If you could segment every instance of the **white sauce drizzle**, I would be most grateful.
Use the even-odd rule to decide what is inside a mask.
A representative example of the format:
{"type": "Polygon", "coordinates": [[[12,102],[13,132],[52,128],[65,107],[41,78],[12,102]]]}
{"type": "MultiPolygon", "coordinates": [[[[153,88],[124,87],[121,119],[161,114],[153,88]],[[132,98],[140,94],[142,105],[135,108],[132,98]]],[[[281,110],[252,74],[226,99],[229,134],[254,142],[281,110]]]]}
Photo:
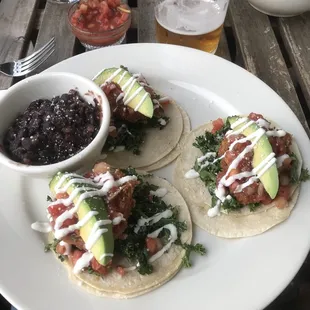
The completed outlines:
{"type": "Polygon", "coordinates": [[[283,164],[283,162],[287,159],[291,157],[287,154],[285,154],[280,156],[277,158],[277,168],[280,168],[283,164]]]}
{"type": "Polygon", "coordinates": [[[99,86],[101,87],[105,86],[105,85],[113,80],[113,79],[124,69],[120,68],[118,69],[107,79],[106,80],[102,85],[99,86]]]}
{"type": "Polygon", "coordinates": [[[161,119],[158,119],[158,121],[161,126],[165,126],[167,123],[163,118],[159,118],[161,119]]]}
{"type": "Polygon", "coordinates": [[[77,274],[83,270],[85,268],[89,266],[91,259],[92,261],[93,255],[93,254],[89,252],[86,252],[77,260],[73,269],[73,273],[76,274],[77,274]]]}
{"type": "Polygon", "coordinates": [[[163,97],[157,100],[159,101],[157,102],[162,103],[170,100],[170,98],[168,97],[163,97]]]}
{"type": "Polygon", "coordinates": [[[239,129],[235,131],[230,131],[226,133],[226,137],[228,137],[232,135],[236,135],[242,133],[243,131],[254,123],[255,122],[251,120],[249,121],[243,126],[239,129]]]}
{"type": "Polygon", "coordinates": [[[131,84],[134,79],[135,81],[134,77],[130,77],[126,83],[122,86],[122,91],[125,91],[130,84],[131,84]]]}
{"type": "Polygon", "coordinates": [[[270,127],[270,123],[264,119],[258,119],[256,122],[256,124],[260,127],[265,127],[267,129],[271,128],[270,127]]]}
{"type": "Polygon", "coordinates": [[[165,210],[164,212],[158,213],[153,216],[149,218],[140,218],[134,230],[135,233],[137,234],[142,226],[148,225],[152,225],[158,222],[159,221],[163,218],[170,218],[173,214],[174,213],[170,210],[165,210]]]}
{"type": "Polygon", "coordinates": [[[62,175],[62,176],[59,180],[55,186],[55,192],[58,192],[60,188],[66,180],[66,179],[70,177],[79,178],[83,178],[79,175],[71,173],[69,173],[62,175]]]}
{"type": "MultiPolygon", "coordinates": [[[[140,87],[127,99],[126,100],[124,103],[124,105],[126,105],[134,99],[144,88],[142,86],[140,87]]],[[[130,90],[127,91],[129,92],[125,95],[124,99],[125,99],[127,94],[129,94],[130,90]]],[[[132,87],[135,85],[130,86],[132,87]]],[[[136,82],[135,80],[134,82],[136,82]]]]}
{"type": "Polygon", "coordinates": [[[151,195],[156,196],[161,198],[165,196],[168,192],[169,191],[165,188],[159,188],[155,191],[152,191],[151,189],[150,193],[151,195]]]}
{"type": "Polygon", "coordinates": [[[64,255],[68,255],[72,252],[71,251],[72,246],[69,244],[63,241],[60,241],[59,245],[60,244],[62,246],[64,246],[66,250],[65,251],[63,254],[64,255]]]}
{"type": "Polygon", "coordinates": [[[116,102],[118,102],[122,99],[124,98],[124,94],[125,93],[121,92],[116,99],[116,102]]]}
{"type": "MultiPolygon", "coordinates": [[[[123,177],[116,181],[114,180],[113,175],[109,172],[104,173],[106,174],[101,174],[95,177],[93,182],[84,179],[85,183],[90,184],[97,186],[103,186],[99,189],[84,187],[80,187],[72,191],[72,192],[68,199],[72,202],[74,198],[78,195],[80,191],[84,190],[88,190],[80,195],[73,208],[67,210],[63,213],[56,219],[54,228],[55,230],[55,238],[60,239],[77,229],[81,228],[89,221],[91,217],[98,214],[97,212],[91,211],[87,213],[85,217],[76,224],[70,226],[66,228],[60,229],[63,223],[67,219],[71,219],[78,210],[80,205],[85,199],[98,196],[106,196],[110,189],[115,186],[120,186],[129,181],[133,180],[137,180],[137,176],[127,176],[123,177]]],[[[96,243],[99,237],[104,233],[103,230],[100,230],[101,234],[98,233],[95,235],[96,232],[90,235],[89,247],[96,243]],[[96,240],[95,242],[92,240],[96,240]]],[[[72,185],[76,183],[81,183],[81,179],[74,178],[68,182],[72,185]],[[73,180],[76,182],[69,182],[73,180]]],[[[121,217],[116,217],[113,221],[118,224],[125,218],[121,217]]],[[[67,178],[68,177],[62,177],[61,180],[62,182],[60,187],[67,178]]],[[[68,188],[67,183],[65,188],[68,188]]],[[[67,204],[69,201],[67,199],[67,204]]]]}
{"type": "Polygon", "coordinates": [[[127,72],[125,69],[124,71],[117,82],[117,84],[120,84],[127,72]]]}
{"type": "Polygon", "coordinates": [[[66,184],[66,185],[57,191],[55,192],[58,193],[66,193],[70,187],[74,184],[86,184],[96,186],[92,181],[83,179],[84,178],[72,178],[74,179],[70,179],[66,184]]]}
{"type": "Polygon", "coordinates": [[[85,244],[85,248],[89,251],[90,251],[97,241],[101,236],[103,234],[109,231],[108,230],[107,228],[100,228],[101,225],[106,225],[105,222],[106,221],[97,221],[93,226],[87,241],[85,244]]]}
{"type": "Polygon", "coordinates": [[[190,179],[197,178],[199,177],[199,173],[193,169],[191,169],[185,173],[185,178],[190,179]]]}
{"type": "Polygon", "coordinates": [[[176,241],[177,239],[177,231],[176,227],[172,224],[167,224],[153,232],[149,234],[148,233],[148,237],[153,238],[157,238],[160,233],[163,229],[168,229],[170,232],[170,236],[169,240],[170,240],[162,249],[155,254],[149,258],[149,262],[151,263],[158,259],[159,258],[171,247],[172,243],[176,241]]]}
{"type": "Polygon", "coordinates": [[[50,223],[46,222],[36,222],[32,224],[31,223],[31,228],[36,231],[43,233],[48,233],[52,231],[52,227],[51,227],[50,223]]]}
{"type": "Polygon", "coordinates": [[[126,272],[130,271],[134,271],[137,267],[138,266],[130,266],[132,267],[127,267],[122,269],[126,272]]]}
{"type": "Polygon", "coordinates": [[[89,211],[78,223],[71,225],[65,228],[60,228],[62,229],[55,230],[54,234],[56,239],[61,239],[65,236],[84,226],[91,218],[93,216],[98,214],[98,212],[94,211],[89,211]]]}
{"type": "Polygon", "coordinates": [[[120,216],[114,218],[112,222],[114,224],[112,225],[117,225],[121,223],[122,221],[126,221],[126,219],[122,216],[124,215],[120,215],[120,216]]]}
{"type": "MultiPolygon", "coordinates": [[[[122,98],[124,101],[124,105],[128,105],[144,88],[147,84],[139,81],[144,79],[140,73],[136,74],[133,74],[126,82],[121,88],[122,89],[122,93],[120,93],[116,99],[116,102],[119,102],[122,98]],[[140,87],[127,99],[133,87],[136,82],[140,83],[140,87]]],[[[106,86],[105,85],[110,82],[121,73],[120,77],[119,78],[116,83],[120,85],[120,84],[128,72],[122,68],[118,68],[110,77],[106,79],[106,80],[102,85],[101,83],[100,87],[106,86]]],[[[146,92],[138,104],[135,109],[135,111],[139,110],[141,106],[149,94],[149,93],[146,92]]],[[[102,71],[94,78],[94,79],[100,75],[102,71]]],[[[164,99],[167,97],[163,98],[164,99]]]]}
{"type": "Polygon", "coordinates": [[[209,209],[208,212],[208,216],[210,217],[214,217],[220,215],[220,210],[221,202],[219,199],[214,207],[209,209]]]}
{"type": "Polygon", "coordinates": [[[120,146],[116,146],[113,151],[114,152],[121,152],[125,150],[125,146],[121,145],[120,146]]]}
{"type": "Polygon", "coordinates": [[[109,133],[110,133],[116,130],[116,127],[114,126],[109,126],[109,133]]]}
{"type": "MultiPolygon", "coordinates": [[[[145,100],[148,95],[149,97],[149,93],[147,92],[146,92],[141,99],[138,104],[135,108],[134,111],[138,111],[142,105],[145,100]]],[[[141,83],[140,83],[141,85],[143,84],[141,83]]]]}
{"type": "Polygon", "coordinates": [[[216,155],[216,153],[214,152],[209,152],[204,155],[198,158],[197,161],[199,163],[201,163],[212,156],[215,157],[216,155]]]}
{"type": "Polygon", "coordinates": [[[249,118],[244,117],[239,119],[237,121],[231,125],[231,129],[233,129],[237,127],[243,123],[244,123],[249,120],[247,119],[249,118]]]}
{"type": "Polygon", "coordinates": [[[101,261],[106,257],[112,257],[115,255],[112,253],[106,253],[102,255],[101,254],[100,261],[101,261]]]}
{"type": "Polygon", "coordinates": [[[268,137],[284,137],[286,134],[287,133],[283,130],[270,130],[272,131],[267,131],[266,134],[268,137]]]}

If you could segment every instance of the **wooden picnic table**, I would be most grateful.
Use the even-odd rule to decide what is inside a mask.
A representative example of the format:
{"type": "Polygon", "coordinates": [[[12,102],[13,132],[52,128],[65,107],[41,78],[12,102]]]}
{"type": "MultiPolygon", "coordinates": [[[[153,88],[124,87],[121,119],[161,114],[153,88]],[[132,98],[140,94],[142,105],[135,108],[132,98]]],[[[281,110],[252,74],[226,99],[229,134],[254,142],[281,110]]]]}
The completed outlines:
{"type": "MultiPolygon", "coordinates": [[[[296,114],[309,136],[310,112],[310,13],[295,17],[287,18],[280,18],[270,17],[255,10],[244,0],[231,0],[230,2],[228,14],[218,50],[216,54],[243,67],[257,76],[278,93],[296,114]]],[[[56,37],[56,52],[34,73],[38,73],[55,64],[74,55],[85,52],[84,48],[72,34],[67,23],[67,15],[68,5],[51,3],[47,0],[0,0],[0,63],[17,59],[23,57],[40,48],[52,37],[56,37]]],[[[292,309],[297,310],[310,309],[310,258],[308,258],[295,278],[284,292],[266,310],[280,310],[292,309]]],[[[127,0],[128,4],[132,7],[133,13],[132,25],[127,34],[125,43],[146,42],[156,42],[154,16],[154,0],[127,0]]],[[[6,89],[19,80],[0,75],[0,89],[6,89]]],[[[1,309],[9,309],[9,305],[5,300],[0,298],[1,309]]]]}

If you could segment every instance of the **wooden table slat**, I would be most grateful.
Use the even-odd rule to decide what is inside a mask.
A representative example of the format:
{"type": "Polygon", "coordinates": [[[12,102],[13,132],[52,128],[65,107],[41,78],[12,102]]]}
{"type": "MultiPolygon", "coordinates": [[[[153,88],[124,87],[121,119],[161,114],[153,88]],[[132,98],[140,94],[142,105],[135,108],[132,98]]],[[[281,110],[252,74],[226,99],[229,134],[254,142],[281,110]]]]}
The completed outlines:
{"type": "Polygon", "coordinates": [[[54,36],[56,40],[56,47],[55,51],[49,59],[35,71],[32,74],[38,73],[59,62],[70,57],[74,55],[75,37],[72,33],[67,21],[68,5],[60,5],[55,3],[47,2],[42,19],[42,23],[39,31],[37,41],[35,46],[35,50],[37,50],[49,41],[54,36]]]}
{"type": "Polygon", "coordinates": [[[156,42],[156,38],[155,19],[154,9],[156,4],[156,0],[138,0],[139,17],[138,40],[139,43],[149,43],[156,42]]]}
{"type": "MultiPolygon", "coordinates": [[[[21,57],[28,39],[34,20],[36,9],[39,3],[39,0],[11,0],[0,2],[0,29],[1,33],[0,40],[0,63],[17,60],[21,57]]],[[[12,85],[12,79],[0,74],[0,89],[5,89],[12,85]]]]}
{"type": "Polygon", "coordinates": [[[281,34],[292,63],[294,67],[297,77],[299,84],[300,84],[304,94],[307,101],[308,106],[310,109],[310,35],[309,37],[310,29],[310,12],[301,16],[290,18],[280,18],[279,23],[281,34]]]}
{"type": "Polygon", "coordinates": [[[267,15],[261,13],[255,10],[249,5],[247,1],[231,0],[229,7],[229,15],[236,38],[238,46],[244,60],[245,68],[257,76],[278,93],[287,103],[296,115],[306,130],[308,135],[310,136],[309,128],[295,89],[274,33],[267,15]]]}

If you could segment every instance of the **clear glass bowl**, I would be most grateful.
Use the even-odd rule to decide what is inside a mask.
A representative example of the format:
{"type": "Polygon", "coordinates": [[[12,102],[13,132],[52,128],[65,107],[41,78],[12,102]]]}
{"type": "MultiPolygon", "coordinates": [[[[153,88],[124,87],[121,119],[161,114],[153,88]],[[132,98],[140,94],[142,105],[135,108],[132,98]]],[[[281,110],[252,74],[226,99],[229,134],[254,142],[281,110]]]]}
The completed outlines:
{"type": "MultiPolygon", "coordinates": [[[[79,39],[81,43],[87,50],[91,50],[113,45],[118,45],[122,43],[131,24],[131,13],[128,13],[128,19],[122,24],[118,27],[113,29],[95,32],[90,30],[83,30],[72,24],[71,19],[72,16],[78,7],[78,4],[73,4],[70,8],[68,12],[68,22],[74,35],[79,39]]],[[[129,11],[131,11],[128,5],[122,5],[129,11]]]]}

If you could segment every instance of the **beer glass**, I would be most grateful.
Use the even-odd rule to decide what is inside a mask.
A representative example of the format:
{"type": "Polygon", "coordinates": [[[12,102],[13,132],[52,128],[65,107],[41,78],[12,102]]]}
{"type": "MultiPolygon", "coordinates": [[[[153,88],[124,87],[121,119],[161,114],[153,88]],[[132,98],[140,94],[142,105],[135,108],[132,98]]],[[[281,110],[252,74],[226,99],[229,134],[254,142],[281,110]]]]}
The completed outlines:
{"type": "Polygon", "coordinates": [[[213,54],[216,52],[220,38],[229,2],[229,0],[160,0],[155,7],[156,29],[156,38],[159,43],[164,43],[180,45],[199,49],[213,54]]]}

